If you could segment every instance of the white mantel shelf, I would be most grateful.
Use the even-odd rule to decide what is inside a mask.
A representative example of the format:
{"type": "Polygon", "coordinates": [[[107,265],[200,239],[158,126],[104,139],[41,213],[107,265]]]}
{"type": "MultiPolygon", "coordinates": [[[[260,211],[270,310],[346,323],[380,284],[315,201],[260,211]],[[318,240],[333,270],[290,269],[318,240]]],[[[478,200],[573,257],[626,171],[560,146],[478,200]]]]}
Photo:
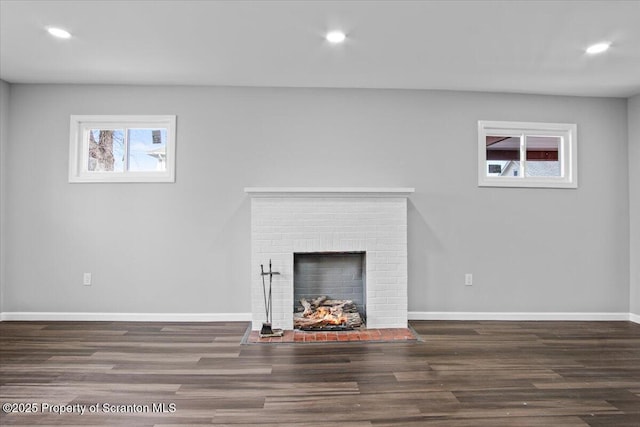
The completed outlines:
{"type": "Polygon", "coordinates": [[[406,197],[415,192],[415,188],[401,187],[247,187],[243,190],[251,197],[406,197]]]}

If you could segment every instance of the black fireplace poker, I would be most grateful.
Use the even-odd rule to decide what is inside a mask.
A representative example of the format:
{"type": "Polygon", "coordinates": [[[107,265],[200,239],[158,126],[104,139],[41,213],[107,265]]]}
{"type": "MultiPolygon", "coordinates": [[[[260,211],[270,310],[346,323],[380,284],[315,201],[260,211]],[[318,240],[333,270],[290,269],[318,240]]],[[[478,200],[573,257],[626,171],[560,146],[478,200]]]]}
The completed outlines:
{"type": "Polygon", "coordinates": [[[278,337],[283,335],[282,329],[272,329],[272,284],[274,275],[278,275],[281,273],[272,271],[272,262],[270,258],[269,263],[269,271],[265,272],[263,264],[260,264],[263,289],[263,294],[266,317],[266,321],[262,325],[260,333],[260,337],[278,337]],[[265,281],[265,276],[269,276],[269,281],[268,292],[265,281]]]}

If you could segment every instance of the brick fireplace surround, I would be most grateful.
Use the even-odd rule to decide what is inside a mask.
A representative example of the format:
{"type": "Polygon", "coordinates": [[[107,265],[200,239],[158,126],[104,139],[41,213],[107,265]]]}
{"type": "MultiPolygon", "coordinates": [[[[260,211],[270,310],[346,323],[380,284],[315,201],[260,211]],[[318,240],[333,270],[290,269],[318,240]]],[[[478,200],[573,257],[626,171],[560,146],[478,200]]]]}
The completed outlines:
{"type": "Polygon", "coordinates": [[[273,277],[273,327],[289,331],[293,329],[293,253],[365,252],[366,266],[366,296],[367,330],[407,328],[407,196],[413,192],[414,188],[245,188],[245,192],[251,196],[251,226],[252,272],[251,276],[252,326],[253,334],[260,329],[265,319],[264,301],[260,265],[268,269],[269,259],[278,275],[273,277]]]}

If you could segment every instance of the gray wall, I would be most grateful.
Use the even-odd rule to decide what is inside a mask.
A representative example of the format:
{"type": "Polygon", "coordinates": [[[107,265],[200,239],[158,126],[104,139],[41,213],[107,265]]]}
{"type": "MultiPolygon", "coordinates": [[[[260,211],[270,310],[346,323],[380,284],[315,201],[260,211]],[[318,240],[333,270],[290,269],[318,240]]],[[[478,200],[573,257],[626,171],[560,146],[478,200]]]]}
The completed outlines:
{"type": "Polygon", "coordinates": [[[629,187],[630,211],[630,312],[640,316],[640,94],[628,100],[628,121],[629,151],[628,155],[629,161],[629,187]]]}
{"type": "Polygon", "coordinates": [[[11,85],[11,142],[8,153],[5,311],[228,313],[250,312],[250,209],[244,186],[401,186],[417,188],[409,203],[409,310],[416,311],[627,312],[629,308],[629,237],[627,100],[432,91],[277,89],[197,87],[11,85]],[[176,114],[178,118],[177,182],[173,184],[68,184],[69,114],[176,114]],[[479,119],[578,123],[580,184],[578,190],[478,188],[476,174],[477,123],[479,119]],[[82,272],[93,272],[94,286],[82,287],[82,272]],[[463,286],[466,272],[475,274],[473,287],[463,286]]]}
{"type": "Polygon", "coordinates": [[[5,191],[6,179],[5,175],[6,169],[5,165],[6,159],[6,149],[8,141],[9,111],[10,89],[10,85],[4,81],[0,79],[0,313],[3,313],[4,297],[3,299],[5,280],[5,211],[6,206],[5,199],[5,191]]]}

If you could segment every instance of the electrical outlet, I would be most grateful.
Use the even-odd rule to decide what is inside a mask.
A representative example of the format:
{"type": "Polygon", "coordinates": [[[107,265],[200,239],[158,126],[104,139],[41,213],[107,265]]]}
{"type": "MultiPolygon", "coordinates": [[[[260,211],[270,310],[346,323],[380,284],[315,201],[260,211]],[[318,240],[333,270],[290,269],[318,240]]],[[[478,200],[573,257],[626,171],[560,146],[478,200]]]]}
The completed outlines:
{"type": "Polygon", "coordinates": [[[473,277],[471,273],[467,273],[466,275],[465,273],[465,286],[472,286],[473,282],[473,277]]]}
{"type": "Polygon", "coordinates": [[[92,274],[90,273],[84,273],[83,276],[83,285],[87,286],[91,286],[92,282],[92,274]]]}

